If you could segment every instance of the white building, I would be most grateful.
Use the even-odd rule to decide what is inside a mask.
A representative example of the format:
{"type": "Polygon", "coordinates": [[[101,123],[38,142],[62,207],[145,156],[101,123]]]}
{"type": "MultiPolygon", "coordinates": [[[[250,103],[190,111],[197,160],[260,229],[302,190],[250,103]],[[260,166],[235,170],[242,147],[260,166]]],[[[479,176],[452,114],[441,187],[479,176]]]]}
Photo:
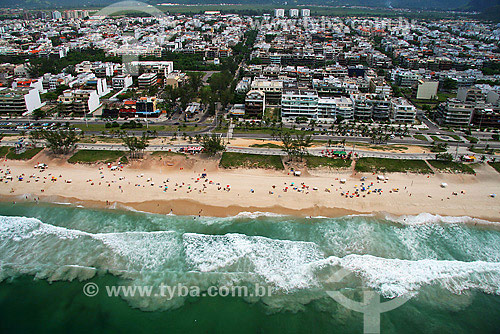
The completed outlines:
{"type": "Polygon", "coordinates": [[[61,13],[59,11],[56,11],[52,12],[52,19],[55,20],[61,19],[62,17],[61,13]]]}
{"type": "Polygon", "coordinates": [[[289,11],[289,15],[291,18],[298,17],[299,17],[299,10],[297,9],[290,9],[289,11]]]}
{"type": "Polygon", "coordinates": [[[437,110],[437,119],[438,123],[442,125],[459,126],[468,126],[471,122],[471,121],[475,106],[474,103],[470,102],[461,101],[457,99],[448,99],[446,103],[440,104],[437,110]]]}
{"type": "Polygon", "coordinates": [[[281,100],[281,113],[283,121],[290,121],[298,117],[304,117],[310,119],[318,119],[318,96],[317,91],[313,90],[293,89],[284,89],[281,100]]]}
{"type": "Polygon", "coordinates": [[[15,114],[20,114],[25,115],[31,113],[36,110],[43,106],[40,99],[39,91],[36,89],[18,89],[2,88],[0,91],[0,114],[6,114],[4,113],[15,114]]]}
{"type": "Polygon", "coordinates": [[[275,17],[280,18],[286,17],[285,16],[285,10],[283,9],[275,9],[275,17]]]}
{"type": "Polygon", "coordinates": [[[120,75],[112,78],[112,84],[114,89],[120,89],[127,88],[131,86],[132,86],[133,82],[132,76],[128,75],[120,75]]]}
{"type": "Polygon", "coordinates": [[[343,96],[341,97],[337,97],[335,98],[336,108],[336,116],[339,118],[346,119],[350,120],[354,118],[354,105],[353,101],[349,98],[343,96]]]}
{"type": "Polygon", "coordinates": [[[337,106],[335,98],[330,97],[326,97],[324,98],[319,98],[318,101],[318,105],[317,110],[318,118],[322,120],[329,120],[334,121],[336,118],[337,106]]]}
{"type": "Polygon", "coordinates": [[[310,17],[310,9],[302,9],[301,12],[302,13],[302,17],[310,17]]]}
{"type": "Polygon", "coordinates": [[[439,83],[439,81],[424,81],[420,80],[418,83],[417,89],[417,93],[416,98],[419,99],[423,99],[428,100],[435,99],[437,98],[437,94],[439,83]]]}
{"type": "Polygon", "coordinates": [[[391,118],[394,122],[401,123],[414,123],[416,116],[416,108],[404,98],[400,97],[399,98],[395,98],[391,100],[391,118]]]}

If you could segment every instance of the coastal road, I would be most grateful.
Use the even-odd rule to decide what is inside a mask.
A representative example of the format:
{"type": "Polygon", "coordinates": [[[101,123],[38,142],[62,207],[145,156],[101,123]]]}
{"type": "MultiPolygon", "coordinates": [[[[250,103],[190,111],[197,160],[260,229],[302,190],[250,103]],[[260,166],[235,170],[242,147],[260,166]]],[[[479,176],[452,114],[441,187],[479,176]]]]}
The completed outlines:
{"type": "MultiPolygon", "coordinates": [[[[316,156],[322,156],[324,150],[343,150],[349,153],[354,153],[361,157],[393,158],[394,159],[416,159],[420,160],[427,159],[435,159],[437,153],[399,153],[389,152],[371,151],[349,147],[344,148],[340,146],[338,147],[316,147],[308,149],[309,153],[316,156]]],[[[267,155],[276,155],[283,156],[287,154],[280,149],[274,148],[237,147],[229,145],[225,148],[227,152],[267,155]]],[[[106,150],[127,151],[128,149],[123,144],[94,143],[90,144],[84,143],[77,144],[77,149],[100,150],[106,150]]],[[[177,152],[180,148],[190,146],[195,146],[198,144],[174,144],[168,143],[164,145],[149,145],[147,151],[170,151],[177,152]]],[[[2,141],[2,145],[7,146],[14,146],[16,141],[2,141]]],[[[468,154],[466,150],[458,150],[458,156],[468,154]]],[[[484,156],[489,159],[495,158],[499,158],[499,156],[485,154],[484,156]]],[[[447,151],[455,156],[455,148],[447,151]]]]}

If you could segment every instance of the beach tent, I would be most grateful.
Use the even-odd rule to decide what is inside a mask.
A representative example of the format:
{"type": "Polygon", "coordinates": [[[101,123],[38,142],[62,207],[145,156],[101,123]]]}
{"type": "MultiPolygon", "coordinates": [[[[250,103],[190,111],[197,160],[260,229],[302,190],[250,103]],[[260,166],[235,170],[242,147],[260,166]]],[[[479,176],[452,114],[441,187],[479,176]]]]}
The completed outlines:
{"type": "Polygon", "coordinates": [[[340,183],[345,184],[346,183],[346,179],[340,179],[340,183]]]}
{"type": "Polygon", "coordinates": [[[294,176],[300,176],[301,175],[301,171],[294,171],[294,176]]]}
{"type": "Polygon", "coordinates": [[[377,177],[377,181],[378,180],[384,181],[385,179],[385,177],[381,175],[378,175],[377,177]]]}
{"type": "Polygon", "coordinates": [[[441,183],[440,187],[441,185],[441,188],[446,188],[448,186],[447,183],[441,183]]]}

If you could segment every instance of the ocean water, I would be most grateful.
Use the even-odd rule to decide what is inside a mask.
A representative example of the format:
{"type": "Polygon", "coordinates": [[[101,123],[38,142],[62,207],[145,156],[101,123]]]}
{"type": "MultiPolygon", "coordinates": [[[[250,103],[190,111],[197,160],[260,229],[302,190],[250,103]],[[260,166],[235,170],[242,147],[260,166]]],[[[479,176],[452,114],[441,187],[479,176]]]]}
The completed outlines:
{"type": "Polygon", "coordinates": [[[332,297],[329,292],[335,291],[349,300],[361,303],[367,290],[375,293],[383,305],[405,298],[406,302],[380,315],[380,331],[386,333],[500,333],[500,230],[495,222],[485,227],[484,222],[466,217],[443,217],[426,214],[400,217],[361,215],[336,218],[314,217],[309,219],[268,214],[246,213],[226,218],[157,215],[122,209],[97,210],[61,204],[0,203],[0,333],[324,333],[363,333],[365,318],[355,308],[332,297]],[[179,285],[205,292],[212,287],[246,287],[251,295],[226,297],[145,295],[140,293],[109,296],[106,287],[151,287],[157,292],[161,285],[175,286],[179,285]],[[88,282],[99,286],[99,293],[91,298],[83,293],[88,282]],[[265,287],[266,295],[256,295],[257,287],[265,287]]]}

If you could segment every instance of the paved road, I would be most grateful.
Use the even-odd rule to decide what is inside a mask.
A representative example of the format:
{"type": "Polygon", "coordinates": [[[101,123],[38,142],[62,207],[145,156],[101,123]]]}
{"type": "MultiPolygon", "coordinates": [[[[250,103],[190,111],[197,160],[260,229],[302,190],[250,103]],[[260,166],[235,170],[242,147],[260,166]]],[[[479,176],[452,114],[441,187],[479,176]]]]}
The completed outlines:
{"type": "MultiPolygon", "coordinates": [[[[346,148],[340,147],[328,147],[319,147],[311,148],[308,150],[310,154],[317,156],[323,155],[322,151],[327,149],[332,150],[344,150],[348,153],[352,152],[357,154],[360,157],[374,157],[400,159],[434,159],[437,153],[403,153],[381,152],[369,151],[361,149],[348,147],[346,148]]],[[[267,155],[276,155],[283,156],[287,154],[280,149],[270,148],[239,147],[228,145],[225,151],[230,152],[267,155]]],[[[127,151],[127,148],[121,144],[80,144],[76,144],[78,149],[100,150],[110,150],[127,151]]],[[[168,143],[164,145],[150,145],[147,150],[150,151],[178,151],[182,147],[191,146],[187,144],[174,144],[168,143]]],[[[15,141],[4,141],[1,145],[10,146],[15,146],[15,141]]],[[[468,153],[464,150],[459,150],[457,153],[458,156],[468,153]]],[[[484,155],[489,159],[499,157],[494,155],[484,155]]],[[[451,148],[448,152],[455,156],[455,150],[451,148]]]]}

